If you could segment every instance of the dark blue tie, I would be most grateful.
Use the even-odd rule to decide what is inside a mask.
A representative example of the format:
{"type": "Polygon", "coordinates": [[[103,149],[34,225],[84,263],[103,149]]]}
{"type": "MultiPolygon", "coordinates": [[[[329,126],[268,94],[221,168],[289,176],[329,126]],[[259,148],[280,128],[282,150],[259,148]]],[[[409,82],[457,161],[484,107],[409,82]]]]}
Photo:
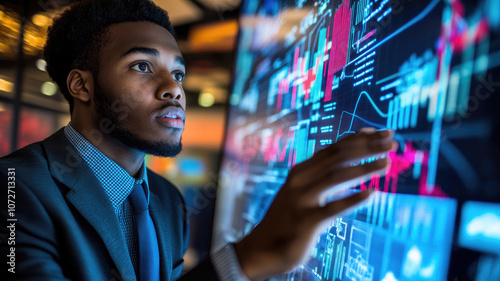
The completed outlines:
{"type": "Polygon", "coordinates": [[[139,281],[159,281],[159,254],[158,243],[154,225],[149,213],[145,191],[142,185],[135,185],[129,197],[134,211],[135,220],[137,228],[138,238],[138,245],[139,249],[138,253],[139,277],[139,281]]]}

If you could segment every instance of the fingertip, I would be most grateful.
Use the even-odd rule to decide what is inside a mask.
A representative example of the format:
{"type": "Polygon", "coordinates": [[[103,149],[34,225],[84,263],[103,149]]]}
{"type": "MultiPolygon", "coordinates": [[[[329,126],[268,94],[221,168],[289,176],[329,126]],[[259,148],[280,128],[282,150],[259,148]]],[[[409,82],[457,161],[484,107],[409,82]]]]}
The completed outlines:
{"type": "Polygon", "coordinates": [[[384,137],[393,137],[395,132],[391,129],[383,129],[385,130],[381,130],[380,132],[383,138],[384,137]]]}
{"type": "Polygon", "coordinates": [[[372,194],[373,192],[371,188],[369,189],[365,189],[367,190],[360,191],[354,194],[352,194],[358,198],[356,200],[360,202],[364,201],[369,198],[372,194]]]}
{"type": "Polygon", "coordinates": [[[392,142],[392,146],[391,151],[397,151],[399,147],[399,143],[397,141],[393,140],[392,142]]]}
{"type": "Polygon", "coordinates": [[[372,127],[364,127],[365,128],[361,128],[359,131],[359,133],[363,133],[368,135],[371,134],[372,134],[376,132],[376,129],[372,127]]]}
{"type": "Polygon", "coordinates": [[[362,206],[366,207],[371,205],[373,202],[373,196],[375,192],[375,189],[371,188],[370,188],[366,190],[365,189],[365,194],[362,201],[361,206],[362,206]]]}
{"type": "Polygon", "coordinates": [[[363,191],[362,192],[364,197],[368,198],[369,197],[374,193],[374,189],[373,188],[369,188],[363,191]]]}
{"type": "Polygon", "coordinates": [[[375,161],[374,164],[377,166],[375,167],[382,168],[386,168],[389,164],[389,159],[390,161],[389,157],[383,157],[385,158],[381,158],[375,161]]]}
{"type": "Polygon", "coordinates": [[[352,198],[349,204],[350,204],[351,207],[355,206],[359,207],[364,206],[367,204],[369,205],[371,201],[371,196],[373,193],[374,192],[372,188],[370,188],[363,191],[358,192],[355,197],[352,197],[352,198]]]}

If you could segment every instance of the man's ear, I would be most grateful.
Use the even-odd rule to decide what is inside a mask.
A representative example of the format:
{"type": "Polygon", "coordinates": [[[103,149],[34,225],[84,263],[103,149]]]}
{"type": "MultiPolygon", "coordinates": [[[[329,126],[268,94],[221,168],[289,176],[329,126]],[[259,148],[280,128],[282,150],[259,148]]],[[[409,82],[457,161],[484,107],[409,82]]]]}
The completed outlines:
{"type": "Polygon", "coordinates": [[[67,77],[67,84],[68,90],[71,95],[75,100],[79,100],[85,103],[89,101],[93,95],[94,91],[94,85],[93,76],[90,71],[86,71],[75,69],[70,71],[67,77]]]}

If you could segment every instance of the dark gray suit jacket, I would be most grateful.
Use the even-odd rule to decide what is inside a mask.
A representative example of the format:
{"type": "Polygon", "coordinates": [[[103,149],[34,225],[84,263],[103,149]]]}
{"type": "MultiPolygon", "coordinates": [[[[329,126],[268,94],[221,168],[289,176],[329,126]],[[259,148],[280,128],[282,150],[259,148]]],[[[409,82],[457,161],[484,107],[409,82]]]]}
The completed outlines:
{"type": "MultiPolygon", "coordinates": [[[[128,252],[126,244],[113,208],[104,191],[90,169],[68,141],[62,129],[43,141],[32,144],[7,156],[0,159],[0,169],[1,191],[0,198],[1,242],[0,246],[2,265],[1,280],[79,280],[86,281],[137,280],[128,252]],[[8,168],[15,168],[15,185],[8,198],[8,168]],[[6,270],[12,265],[7,264],[13,248],[15,256],[15,273],[11,273],[6,270]],[[15,210],[8,210],[8,199],[15,203],[15,210]],[[14,222],[15,230],[11,227],[14,222]]],[[[160,272],[161,280],[177,280],[181,274],[183,263],[183,256],[188,247],[189,231],[188,217],[182,196],[173,185],[161,177],[148,170],[148,178],[150,190],[150,212],[156,228],[160,250],[160,272]]],[[[184,280],[218,280],[211,262],[208,258],[199,266],[182,278],[184,280]]]]}

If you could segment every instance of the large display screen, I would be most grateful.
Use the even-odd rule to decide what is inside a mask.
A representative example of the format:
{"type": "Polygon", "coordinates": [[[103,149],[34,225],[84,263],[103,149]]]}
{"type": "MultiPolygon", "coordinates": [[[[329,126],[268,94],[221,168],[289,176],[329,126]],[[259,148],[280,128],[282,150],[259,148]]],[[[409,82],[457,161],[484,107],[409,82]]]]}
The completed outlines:
{"type": "Polygon", "coordinates": [[[235,242],[251,231],[264,215],[291,168],[336,141],[365,127],[394,130],[399,150],[388,154],[391,163],[383,175],[364,179],[353,190],[372,188],[377,191],[369,203],[333,220],[318,239],[308,261],[292,272],[271,278],[275,280],[351,280],[362,281],[385,280],[500,280],[500,136],[500,0],[259,0],[249,0],[242,3],[238,47],[216,206],[212,247],[214,252],[228,242],[235,242]]]}

